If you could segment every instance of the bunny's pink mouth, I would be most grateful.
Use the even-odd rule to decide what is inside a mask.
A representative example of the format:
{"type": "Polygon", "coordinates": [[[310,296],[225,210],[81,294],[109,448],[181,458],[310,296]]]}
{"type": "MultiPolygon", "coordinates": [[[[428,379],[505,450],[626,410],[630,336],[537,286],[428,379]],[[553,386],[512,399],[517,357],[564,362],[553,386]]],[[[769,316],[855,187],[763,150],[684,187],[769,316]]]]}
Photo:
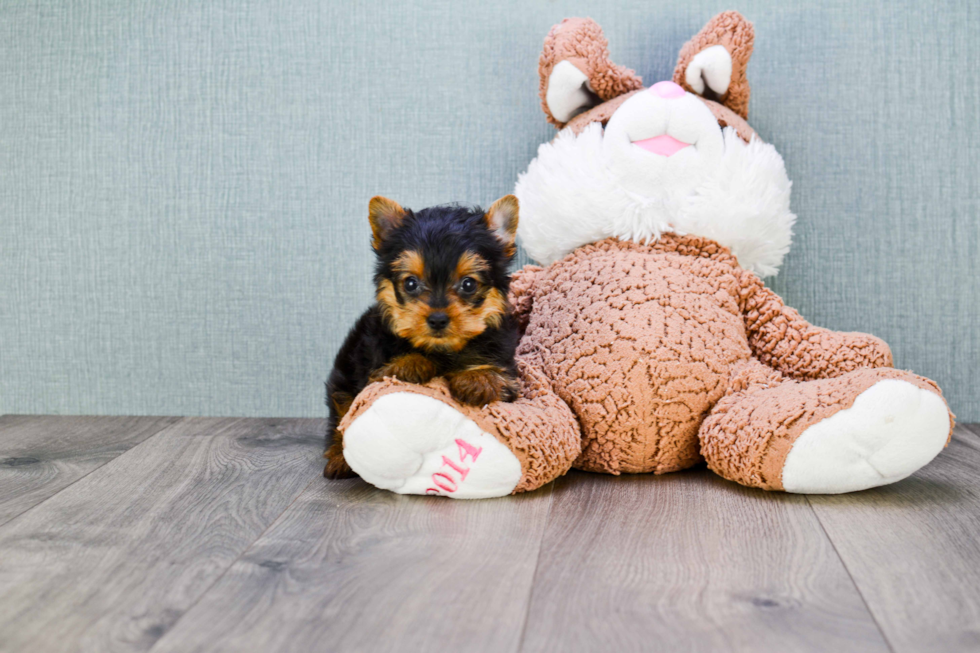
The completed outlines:
{"type": "Polygon", "coordinates": [[[654,154],[669,157],[690,145],[678,140],[667,134],[631,142],[635,145],[654,154]]]}

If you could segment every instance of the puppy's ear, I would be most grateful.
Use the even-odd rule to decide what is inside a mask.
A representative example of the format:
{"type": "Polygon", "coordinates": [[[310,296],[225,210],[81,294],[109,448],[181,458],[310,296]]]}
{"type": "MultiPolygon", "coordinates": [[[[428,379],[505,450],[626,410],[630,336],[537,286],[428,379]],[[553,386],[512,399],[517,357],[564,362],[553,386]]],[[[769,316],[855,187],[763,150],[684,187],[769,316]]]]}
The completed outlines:
{"type": "Polygon", "coordinates": [[[606,39],[599,25],[589,18],[567,18],[552,28],[545,40],[543,49],[539,59],[540,93],[543,111],[550,122],[560,129],[577,115],[597,105],[642,87],[642,80],[634,71],[613,63],[610,58],[606,39]]]}
{"type": "Polygon", "coordinates": [[[513,256],[515,252],[515,241],[519,218],[519,201],[514,195],[506,195],[493,203],[484,216],[489,228],[503,245],[505,254],[509,257],[513,256]]]}
{"type": "Polygon", "coordinates": [[[397,202],[381,196],[374,196],[369,203],[369,218],[373,234],[372,246],[376,250],[380,249],[383,242],[391,233],[401,225],[406,215],[406,211],[397,202]]]}
{"type": "Polygon", "coordinates": [[[751,23],[736,11],[726,11],[712,18],[703,29],[682,47],[672,80],[688,91],[717,102],[732,110],[742,118],[747,120],[750,90],[746,75],[746,69],[753,50],[754,38],[754,29],[751,23]]]}

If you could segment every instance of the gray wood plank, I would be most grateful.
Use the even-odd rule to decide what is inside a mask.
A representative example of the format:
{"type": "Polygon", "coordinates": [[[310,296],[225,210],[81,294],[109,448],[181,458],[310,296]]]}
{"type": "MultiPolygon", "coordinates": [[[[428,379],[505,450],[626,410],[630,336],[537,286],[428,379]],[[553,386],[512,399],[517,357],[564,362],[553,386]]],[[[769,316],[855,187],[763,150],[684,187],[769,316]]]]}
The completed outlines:
{"type": "Polygon", "coordinates": [[[528,495],[480,501],[460,501],[431,497],[408,497],[380,491],[357,480],[315,483],[154,648],[152,652],[287,651],[487,651],[497,653],[517,650],[541,539],[550,503],[550,485],[528,495]]]}
{"type": "Polygon", "coordinates": [[[749,489],[727,482],[703,469],[662,476],[611,476],[577,473],[559,479],[539,561],[522,651],[681,651],[885,651],[888,647],[804,497],[749,489]]]}
{"type": "Polygon", "coordinates": [[[894,651],[980,651],[980,459],[980,437],[959,425],[950,444],[936,460],[912,477],[892,485],[855,494],[835,496],[811,496],[809,500],[894,651]]]}
{"type": "Polygon", "coordinates": [[[38,506],[0,528],[0,644],[0,651],[143,651],[150,648],[312,481],[320,481],[323,420],[258,420],[197,418],[182,420],[141,443],[38,506]]]}
{"type": "Polygon", "coordinates": [[[175,417],[114,417],[6,415],[0,418],[0,526],[38,504],[179,419],[175,417]]]}

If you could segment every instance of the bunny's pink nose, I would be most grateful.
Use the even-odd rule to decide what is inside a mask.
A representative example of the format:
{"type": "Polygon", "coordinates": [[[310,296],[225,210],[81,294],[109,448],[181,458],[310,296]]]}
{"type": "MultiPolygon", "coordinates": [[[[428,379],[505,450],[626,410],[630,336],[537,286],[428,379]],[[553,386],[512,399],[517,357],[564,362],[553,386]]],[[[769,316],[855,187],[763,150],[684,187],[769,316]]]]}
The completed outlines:
{"type": "Polygon", "coordinates": [[[650,87],[649,91],[664,99],[673,99],[683,97],[686,93],[682,87],[675,83],[670,81],[661,81],[650,87]]]}

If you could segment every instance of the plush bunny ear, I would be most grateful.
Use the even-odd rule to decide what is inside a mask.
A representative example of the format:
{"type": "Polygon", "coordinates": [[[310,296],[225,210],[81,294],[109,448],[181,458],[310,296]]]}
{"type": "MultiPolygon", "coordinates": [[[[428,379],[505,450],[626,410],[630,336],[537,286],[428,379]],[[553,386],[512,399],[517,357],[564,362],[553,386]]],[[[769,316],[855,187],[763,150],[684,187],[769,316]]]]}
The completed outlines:
{"type": "Polygon", "coordinates": [[[746,75],[746,68],[752,53],[754,38],[753,25],[736,11],[726,11],[712,18],[701,31],[682,47],[672,80],[688,91],[710,100],[714,100],[727,107],[743,118],[747,120],[750,90],[746,75]]]}
{"type": "Polygon", "coordinates": [[[600,27],[590,18],[567,18],[552,28],[545,40],[543,50],[539,59],[540,95],[544,112],[549,122],[561,128],[577,115],[595,106],[628,92],[642,88],[642,80],[634,71],[614,64],[609,58],[608,44],[600,27]]]}

